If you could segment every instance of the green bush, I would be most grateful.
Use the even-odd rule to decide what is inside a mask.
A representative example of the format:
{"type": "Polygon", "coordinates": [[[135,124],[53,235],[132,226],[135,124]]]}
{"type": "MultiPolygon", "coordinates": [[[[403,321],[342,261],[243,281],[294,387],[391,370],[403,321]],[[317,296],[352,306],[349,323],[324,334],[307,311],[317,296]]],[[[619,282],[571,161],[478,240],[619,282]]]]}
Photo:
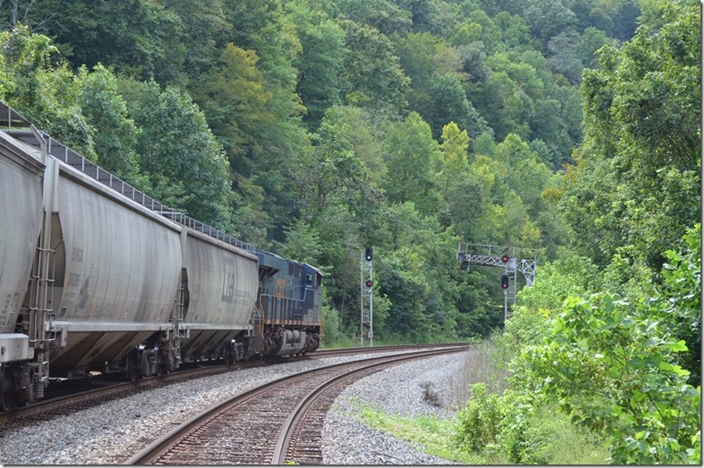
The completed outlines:
{"type": "Polygon", "coordinates": [[[496,394],[489,394],[484,383],[471,384],[471,397],[466,407],[459,412],[460,429],[457,436],[457,443],[471,451],[482,453],[486,447],[495,443],[497,435],[501,429],[502,414],[501,409],[502,398],[496,394]]]}
{"type": "Polygon", "coordinates": [[[602,441],[585,428],[575,426],[568,417],[553,406],[539,403],[527,395],[510,390],[501,395],[488,393],[484,384],[472,385],[472,398],[458,416],[459,421],[456,439],[459,446],[468,453],[482,456],[484,464],[536,464],[540,465],[553,464],[604,464],[609,456],[608,449],[602,441]]]}

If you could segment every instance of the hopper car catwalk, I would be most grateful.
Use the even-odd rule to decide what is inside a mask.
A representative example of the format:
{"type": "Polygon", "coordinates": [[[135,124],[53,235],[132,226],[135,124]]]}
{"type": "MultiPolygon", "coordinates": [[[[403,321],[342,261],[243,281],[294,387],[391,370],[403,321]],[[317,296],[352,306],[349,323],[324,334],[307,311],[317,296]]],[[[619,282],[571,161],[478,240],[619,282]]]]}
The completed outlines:
{"type": "Polygon", "coordinates": [[[222,358],[227,362],[271,356],[294,355],[315,351],[319,345],[321,314],[321,273],[314,267],[259,250],[158,203],[41,132],[5,104],[0,102],[0,410],[41,399],[47,384],[53,379],[86,377],[91,371],[122,374],[131,379],[170,372],[184,362],[222,358]]]}

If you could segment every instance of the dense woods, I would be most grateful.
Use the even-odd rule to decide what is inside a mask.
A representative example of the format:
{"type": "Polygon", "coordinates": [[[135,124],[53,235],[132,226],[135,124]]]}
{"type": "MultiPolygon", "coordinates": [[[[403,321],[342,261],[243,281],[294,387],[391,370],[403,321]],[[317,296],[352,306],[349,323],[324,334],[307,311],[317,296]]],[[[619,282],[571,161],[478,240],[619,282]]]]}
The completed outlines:
{"type": "MultiPolygon", "coordinates": [[[[359,342],[360,254],[366,244],[374,247],[374,339],[389,342],[485,338],[506,325],[505,344],[512,354],[510,390],[464,412],[467,438],[512,454],[498,462],[549,464],[538,449],[549,431],[526,431],[542,407],[563,413],[574,423],[604,435],[615,463],[698,463],[700,447],[700,280],[701,158],[700,7],[694,0],[139,0],[112,2],[83,0],[12,0],[0,3],[0,98],[48,133],[160,201],[264,249],[319,266],[325,272],[324,343],[359,342]],[[477,268],[459,273],[455,256],[460,241],[537,249],[539,264],[536,285],[521,291],[511,320],[505,325],[499,272],[477,268]],[[494,431],[473,432],[491,414],[494,431]]],[[[467,442],[466,450],[485,450],[467,442]]]]}

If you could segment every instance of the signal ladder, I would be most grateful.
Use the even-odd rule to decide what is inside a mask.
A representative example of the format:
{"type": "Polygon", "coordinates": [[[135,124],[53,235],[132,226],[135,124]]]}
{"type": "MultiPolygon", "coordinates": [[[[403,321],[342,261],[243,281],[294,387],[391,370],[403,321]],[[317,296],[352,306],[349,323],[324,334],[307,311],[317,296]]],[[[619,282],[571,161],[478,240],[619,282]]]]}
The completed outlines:
{"type": "Polygon", "coordinates": [[[361,326],[360,330],[361,346],[364,347],[364,332],[366,326],[368,329],[369,345],[373,347],[373,326],[372,303],[372,252],[370,247],[367,247],[365,252],[361,255],[360,262],[361,307],[361,326]]]}

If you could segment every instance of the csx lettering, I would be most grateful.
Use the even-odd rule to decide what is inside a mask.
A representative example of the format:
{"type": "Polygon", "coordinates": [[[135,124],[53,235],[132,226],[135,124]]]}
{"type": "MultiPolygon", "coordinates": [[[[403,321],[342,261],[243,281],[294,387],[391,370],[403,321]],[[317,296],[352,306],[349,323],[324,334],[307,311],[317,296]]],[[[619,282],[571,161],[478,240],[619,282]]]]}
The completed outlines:
{"type": "Polygon", "coordinates": [[[226,302],[232,302],[234,296],[235,290],[235,274],[231,272],[228,272],[224,281],[222,290],[221,301],[226,302]]]}

